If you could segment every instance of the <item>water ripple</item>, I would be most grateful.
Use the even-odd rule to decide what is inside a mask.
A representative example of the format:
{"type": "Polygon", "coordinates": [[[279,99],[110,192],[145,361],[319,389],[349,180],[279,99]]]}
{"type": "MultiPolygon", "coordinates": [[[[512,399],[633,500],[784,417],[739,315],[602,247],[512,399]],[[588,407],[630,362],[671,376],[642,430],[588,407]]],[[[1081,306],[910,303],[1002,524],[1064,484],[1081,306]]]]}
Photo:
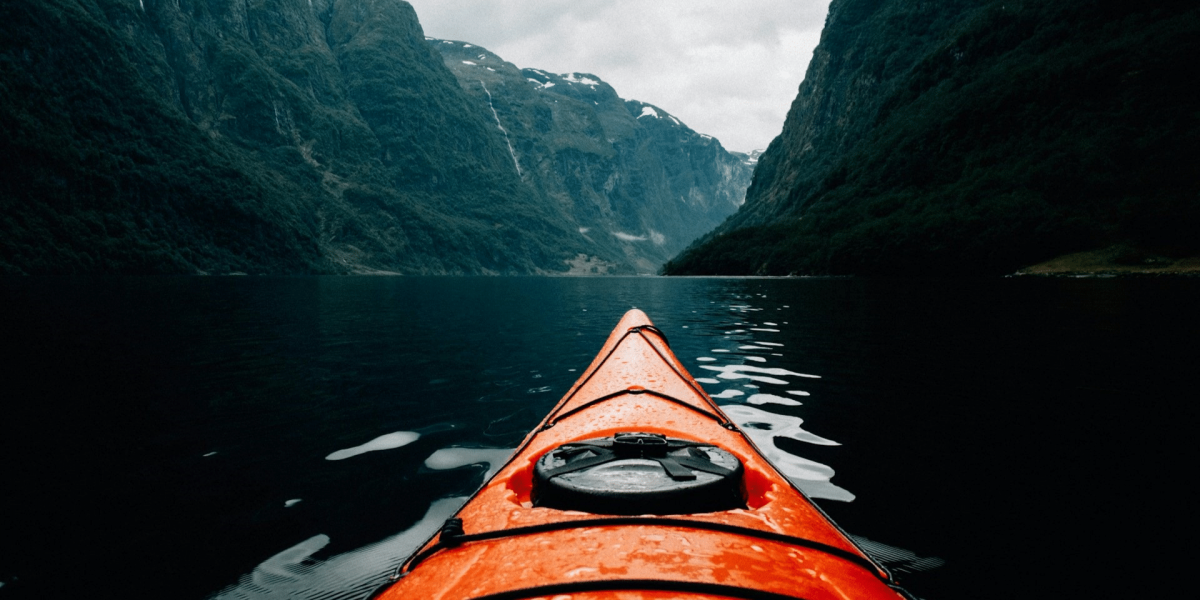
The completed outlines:
{"type": "Polygon", "coordinates": [[[372,590],[382,585],[392,571],[465,503],[466,497],[452,497],[435,501],[421,519],[407,530],[379,542],[323,560],[317,560],[312,557],[331,542],[330,536],[322,534],[316,535],[265,560],[236,584],[214,595],[211,600],[258,600],[281,599],[308,600],[346,600],[363,598],[372,590]]]}
{"type": "Polygon", "coordinates": [[[399,431],[378,437],[361,445],[336,451],[326,456],[326,460],[335,461],[349,458],[374,451],[387,450],[402,447],[419,439],[420,434],[412,431],[399,431]]]}

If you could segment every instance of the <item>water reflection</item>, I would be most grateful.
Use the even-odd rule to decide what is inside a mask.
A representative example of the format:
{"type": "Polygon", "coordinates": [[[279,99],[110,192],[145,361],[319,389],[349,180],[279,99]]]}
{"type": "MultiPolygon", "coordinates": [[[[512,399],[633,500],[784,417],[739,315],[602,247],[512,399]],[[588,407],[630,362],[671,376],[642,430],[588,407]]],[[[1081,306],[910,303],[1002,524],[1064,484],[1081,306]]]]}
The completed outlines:
{"type": "Polygon", "coordinates": [[[324,459],[332,461],[342,460],[370,452],[393,449],[405,446],[417,440],[420,436],[419,432],[401,431],[384,435],[358,446],[336,451],[327,455],[324,459]]]}
{"type": "MultiPolygon", "coordinates": [[[[734,348],[713,348],[707,351],[734,362],[713,365],[718,359],[706,356],[696,357],[700,370],[719,373],[716,377],[697,377],[695,381],[708,386],[718,386],[728,382],[752,381],[740,386],[756,391],[744,399],[745,393],[737,389],[710,390],[712,397],[721,400],[738,400],[739,404],[721,404],[724,411],[746,431],[770,462],[809,497],[846,502],[854,501],[855,494],[831,482],[835,472],[832,467],[779,448],[775,439],[784,438],[821,446],[837,446],[837,442],[811,433],[800,427],[803,420],[797,416],[766,411],[746,405],[781,407],[787,409],[803,406],[802,402],[774,393],[760,391],[760,384],[787,387],[793,383],[786,378],[822,379],[819,375],[804,373],[781,367],[758,366],[769,361],[767,357],[783,357],[775,351],[786,345],[782,342],[757,339],[769,335],[784,333],[779,323],[786,325],[787,321],[765,321],[761,323],[746,321],[744,315],[764,310],[752,304],[736,301],[723,307],[714,305],[710,318],[716,323],[708,329],[710,335],[722,337],[734,344],[734,348]],[[731,323],[720,323],[732,315],[741,317],[731,323]],[[751,366],[745,362],[759,363],[751,366]]],[[[795,396],[810,396],[810,392],[792,389],[778,391],[795,396]]],[[[777,312],[789,306],[776,307],[777,312]]]]}
{"type": "Polygon", "coordinates": [[[945,560],[939,557],[921,557],[909,550],[881,543],[861,536],[851,535],[852,540],[871,557],[885,566],[894,574],[911,573],[926,571],[940,567],[945,564],[945,560]]]}
{"type": "Polygon", "coordinates": [[[424,461],[424,467],[434,470],[449,470],[472,465],[486,465],[486,471],[481,481],[488,481],[513,453],[514,449],[471,448],[453,447],[438,450],[424,461]]]}
{"type": "Polygon", "coordinates": [[[431,537],[445,521],[466,502],[467,497],[452,497],[435,501],[421,519],[407,530],[374,544],[324,560],[313,557],[331,543],[331,538],[323,534],[316,535],[267,559],[236,584],[216,594],[214,600],[286,599],[307,600],[341,600],[360,599],[385,582],[389,574],[427,539],[431,537]]]}
{"type": "Polygon", "coordinates": [[[769,404],[777,404],[787,406],[802,406],[801,402],[787,398],[770,394],[758,393],[752,395],[746,399],[747,403],[756,405],[769,404]]]}
{"type": "Polygon", "coordinates": [[[702,369],[718,371],[724,373],[718,376],[724,379],[736,379],[741,377],[744,372],[781,376],[792,376],[815,379],[820,379],[820,376],[796,372],[781,368],[773,368],[759,367],[751,365],[736,364],[721,366],[701,366],[702,369]]]}

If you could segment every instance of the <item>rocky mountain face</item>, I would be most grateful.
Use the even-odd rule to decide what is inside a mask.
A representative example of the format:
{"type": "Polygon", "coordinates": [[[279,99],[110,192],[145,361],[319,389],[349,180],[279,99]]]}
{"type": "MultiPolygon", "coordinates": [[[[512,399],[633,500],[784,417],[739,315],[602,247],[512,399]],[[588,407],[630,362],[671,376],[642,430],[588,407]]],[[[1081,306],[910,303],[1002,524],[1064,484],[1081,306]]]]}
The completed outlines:
{"type": "MultiPolygon", "coordinates": [[[[640,205],[666,196],[635,194],[622,181],[660,171],[636,163],[636,153],[608,173],[593,164],[607,136],[650,147],[660,138],[648,132],[617,137],[603,128],[595,110],[591,122],[572,111],[521,113],[554,135],[528,136],[515,120],[499,128],[519,96],[508,96],[498,80],[496,102],[481,103],[482,84],[463,86],[425,37],[411,5],[397,0],[12,0],[0,5],[0,173],[0,273],[372,273],[477,274],[647,271],[688,241],[676,220],[692,219],[694,211],[640,205]],[[540,177],[547,160],[578,179],[540,177]],[[588,220],[589,210],[609,216],[588,220]]],[[[710,171],[683,173],[689,150],[672,162],[662,153],[660,178],[649,183],[682,195],[680,205],[695,206],[724,197],[731,213],[749,180],[730,157],[714,143],[710,171]]]]}
{"type": "Polygon", "coordinates": [[[1200,102],[1187,89],[1200,47],[1200,10],[1185,2],[1128,3],[1109,0],[1020,1],[833,0],[821,40],[781,133],[763,153],[742,209],[667,265],[666,273],[801,274],[1004,273],[1065,253],[1121,245],[1185,255],[1200,250],[1200,180],[1191,175],[1194,150],[1200,140],[1200,102]]]}
{"type": "Polygon", "coordinates": [[[533,68],[521,69],[484,48],[465,42],[429,39],[430,46],[439,51],[462,87],[493,120],[493,125],[505,138],[514,171],[552,205],[570,215],[585,239],[643,272],[655,273],[663,262],[683,249],[690,241],[719,224],[741,205],[754,167],[747,157],[725,151],[715,138],[695,132],[665,110],[647,103],[621,99],[612,87],[591,73],[556,74],[533,68]]]}
{"type": "Polygon", "coordinates": [[[733,154],[741,160],[745,164],[753,168],[756,167],[759,159],[765,150],[757,149],[747,153],[743,153],[733,152],[733,154]]]}

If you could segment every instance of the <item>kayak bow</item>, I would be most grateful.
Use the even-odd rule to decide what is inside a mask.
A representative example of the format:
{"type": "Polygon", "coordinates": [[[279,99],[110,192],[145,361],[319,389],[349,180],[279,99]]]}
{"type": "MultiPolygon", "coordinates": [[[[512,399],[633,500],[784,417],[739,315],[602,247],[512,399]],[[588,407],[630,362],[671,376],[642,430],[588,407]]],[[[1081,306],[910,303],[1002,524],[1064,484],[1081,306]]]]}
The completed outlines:
{"type": "Polygon", "coordinates": [[[640,310],[626,313],[587,370],[506,463],[443,527],[401,566],[379,599],[486,600],[552,598],[561,600],[726,598],[831,600],[910,598],[892,582],[890,574],[866,555],[820,509],[764,458],[754,445],[701,388],[669,349],[666,338],[640,310]]]}

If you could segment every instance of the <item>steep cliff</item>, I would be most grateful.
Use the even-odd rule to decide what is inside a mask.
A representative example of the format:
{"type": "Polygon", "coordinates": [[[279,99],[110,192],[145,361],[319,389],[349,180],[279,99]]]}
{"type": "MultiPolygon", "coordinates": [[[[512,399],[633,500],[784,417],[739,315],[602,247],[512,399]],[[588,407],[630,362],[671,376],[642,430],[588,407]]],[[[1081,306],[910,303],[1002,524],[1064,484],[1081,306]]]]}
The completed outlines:
{"type": "Polygon", "coordinates": [[[484,48],[465,42],[430,39],[462,86],[494,121],[494,127],[506,137],[514,169],[549,202],[568,213],[583,236],[613,256],[620,256],[641,272],[652,272],[691,241],[716,226],[741,204],[754,167],[746,159],[729,153],[714,138],[695,132],[662,108],[632,100],[622,100],[614,89],[596,75],[584,73],[555,74],[532,68],[521,69],[484,48]]]}
{"type": "MultiPolygon", "coordinates": [[[[0,273],[207,273],[388,272],[445,274],[591,271],[650,272],[701,230],[676,229],[671,219],[692,220],[693,213],[643,207],[655,198],[626,194],[629,206],[610,201],[612,235],[597,236],[575,196],[521,171],[522,134],[513,121],[513,136],[495,125],[509,116],[503,84],[494,108],[480,102],[481,84],[464,89],[425,38],[412,6],[398,0],[11,0],[0,8],[0,273]]],[[[556,126],[553,149],[536,157],[563,161],[568,171],[599,178],[582,166],[594,157],[593,140],[567,138],[591,135],[596,123],[556,126]],[[579,149],[582,163],[571,166],[569,148],[579,149]]],[[[677,179],[709,179],[708,186],[726,190],[711,222],[732,211],[749,179],[743,175],[689,173],[667,182],[692,204],[718,203],[677,179]]],[[[642,167],[634,156],[604,177],[627,178],[642,167]]],[[[731,162],[714,141],[712,157],[731,162]]],[[[649,133],[630,141],[652,145],[649,133]]],[[[625,105],[612,93],[610,107],[625,105]]]]}
{"type": "Polygon", "coordinates": [[[583,246],[563,213],[545,208],[509,168],[503,140],[485,122],[428,46],[411,6],[394,0],[342,0],[229,2],[222,0],[52,0],[7,2],[3,9],[4,119],[3,212],[3,264],[11,272],[355,272],[464,273],[556,271],[583,246]]]}
{"type": "Polygon", "coordinates": [[[1199,251],[1200,185],[1190,166],[1200,139],[1200,102],[1187,90],[1197,71],[1194,57],[1200,54],[1200,10],[1185,2],[1128,3],[1109,0],[1020,1],[833,0],[823,35],[782,132],[760,158],[746,202],[739,212],[672,261],[664,269],[671,274],[722,273],[1001,273],[1069,252],[1125,243],[1175,254],[1199,251]]]}

